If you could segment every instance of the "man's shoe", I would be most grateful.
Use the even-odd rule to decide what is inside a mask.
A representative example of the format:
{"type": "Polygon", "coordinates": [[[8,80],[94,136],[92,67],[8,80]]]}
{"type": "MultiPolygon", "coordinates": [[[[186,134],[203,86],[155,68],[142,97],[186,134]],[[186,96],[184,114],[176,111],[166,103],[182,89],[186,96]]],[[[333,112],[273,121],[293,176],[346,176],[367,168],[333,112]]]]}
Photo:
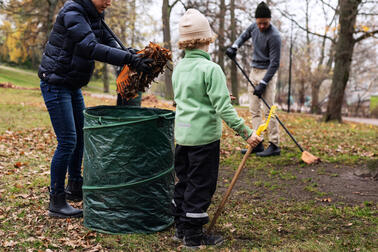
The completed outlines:
{"type": "MultiPolygon", "coordinates": [[[[254,153],[262,152],[264,151],[264,147],[261,141],[252,151],[251,154],[254,153]]],[[[241,154],[243,154],[244,155],[247,151],[247,149],[241,149],[241,154]]]]}
{"type": "Polygon", "coordinates": [[[257,156],[264,157],[280,155],[280,148],[274,144],[270,142],[270,145],[269,146],[265,151],[256,153],[257,156]]]}

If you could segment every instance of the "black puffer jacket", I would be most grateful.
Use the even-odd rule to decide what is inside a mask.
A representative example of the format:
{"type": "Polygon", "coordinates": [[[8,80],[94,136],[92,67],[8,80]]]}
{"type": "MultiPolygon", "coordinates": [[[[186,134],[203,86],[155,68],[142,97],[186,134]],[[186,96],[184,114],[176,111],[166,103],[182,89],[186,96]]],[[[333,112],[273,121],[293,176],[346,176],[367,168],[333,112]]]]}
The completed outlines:
{"type": "Polygon", "coordinates": [[[72,89],[77,89],[88,84],[94,68],[94,60],[96,60],[114,65],[121,66],[131,61],[132,55],[127,51],[118,49],[118,44],[101,23],[104,14],[99,14],[96,9],[91,0],[70,0],[65,3],[58,15],[47,43],[43,55],[38,74],[40,78],[49,84],[66,87],[72,89]]]}

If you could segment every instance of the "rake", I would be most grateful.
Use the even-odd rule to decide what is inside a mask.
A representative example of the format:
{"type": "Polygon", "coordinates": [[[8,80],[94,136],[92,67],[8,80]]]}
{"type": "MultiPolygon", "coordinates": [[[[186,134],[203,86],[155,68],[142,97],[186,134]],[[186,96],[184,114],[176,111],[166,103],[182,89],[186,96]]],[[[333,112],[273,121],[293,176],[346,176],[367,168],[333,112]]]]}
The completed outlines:
{"type": "MultiPolygon", "coordinates": [[[[275,115],[275,118],[294,142],[300,150],[302,153],[301,158],[305,163],[310,164],[320,162],[320,158],[315,156],[307,151],[305,151],[302,147],[297,141],[294,137],[285,126],[278,117],[279,116],[275,115]]],[[[255,86],[254,85],[246,73],[238,63],[235,58],[231,58],[231,59],[241,71],[250,84],[255,90],[255,86]]],[[[270,105],[267,103],[263,97],[260,97],[260,98],[267,107],[269,109],[271,109],[270,105]]]]}

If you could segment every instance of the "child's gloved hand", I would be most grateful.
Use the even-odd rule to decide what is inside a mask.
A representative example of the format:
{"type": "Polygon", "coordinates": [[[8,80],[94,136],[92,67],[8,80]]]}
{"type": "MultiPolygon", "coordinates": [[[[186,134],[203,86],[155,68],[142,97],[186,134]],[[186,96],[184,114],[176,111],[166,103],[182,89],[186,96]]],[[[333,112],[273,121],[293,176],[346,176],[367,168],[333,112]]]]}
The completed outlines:
{"type": "Polygon", "coordinates": [[[251,145],[252,149],[256,147],[263,139],[264,138],[262,138],[256,134],[255,130],[252,135],[247,139],[247,143],[250,144],[250,147],[251,145]]]}

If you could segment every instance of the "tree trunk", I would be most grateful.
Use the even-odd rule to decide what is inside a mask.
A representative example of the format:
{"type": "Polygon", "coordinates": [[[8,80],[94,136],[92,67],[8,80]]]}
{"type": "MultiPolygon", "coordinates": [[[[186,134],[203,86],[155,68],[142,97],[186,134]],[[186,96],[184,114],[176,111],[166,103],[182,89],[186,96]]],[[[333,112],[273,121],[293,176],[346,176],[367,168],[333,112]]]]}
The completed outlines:
{"type": "Polygon", "coordinates": [[[311,113],[317,113],[318,102],[318,98],[319,88],[318,90],[314,84],[314,78],[316,78],[313,73],[312,75],[311,66],[311,43],[309,29],[309,0],[306,0],[306,16],[305,18],[306,26],[306,72],[308,73],[309,79],[311,86],[311,113]]]}
{"type": "Polygon", "coordinates": [[[355,23],[359,5],[362,0],[340,0],[340,15],[339,19],[340,29],[339,36],[336,45],[335,66],[334,71],[327,109],[324,119],[326,122],[334,120],[341,122],[342,120],[341,115],[345,89],[349,78],[349,75],[355,41],[353,37],[355,23]]]}
{"type": "Polygon", "coordinates": [[[224,72],[224,65],[225,45],[225,35],[224,37],[225,29],[225,17],[226,13],[225,0],[220,0],[220,4],[219,6],[220,10],[219,15],[219,19],[218,44],[219,42],[218,49],[218,63],[224,72]]]}
{"type": "MultiPolygon", "coordinates": [[[[237,98],[233,101],[233,104],[239,105],[239,98],[238,87],[239,87],[237,71],[237,67],[236,65],[232,63],[231,66],[231,79],[232,95],[237,98]]],[[[237,26],[236,28],[235,9],[235,0],[231,0],[230,5],[231,28],[231,41],[235,41],[236,39],[236,34],[237,26]]]]}
{"type": "MultiPolygon", "coordinates": [[[[170,15],[172,6],[169,5],[169,0],[163,0],[162,10],[163,32],[164,47],[170,50],[171,50],[171,42],[170,23],[170,15]]],[[[173,66],[171,62],[167,62],[167,67],[165,71],[165,85],[166,89],[165,96],[166,99],[173,99],[172,77],[172,71],[169,69],[173,69],[173,66]]]]}
{"type": "Polygon", "coordinates": [[[325,52],[326,38],[324,37],[322,41],[321,49],[320,53],[321,53],[317,68],[317,71],[311,82],[311,88],[312,88],[311,92],[312,96],[311,109],[311,113],[318,114],[322,113],[321,112],[321,107],[319,104],[319,93],[322,82],[326,79],[327,79],[330,73],[332,67],[333,57],[333,51],[335,46],[334,43],[331,44],[329,54],[329,58],[327,63],[324,67],[323,64],[325,57],[325,52]],[[313,79],[316,78],[318,79],[313,79]]]}
{"type": "Polygon", "coordinates": [[[135,47],[136,33],[136,27],[135,29],[136,23],[136,0],[132,0],[130,3],[131,21],[131,40],[131,46],[134,47],[135,47]]]}
{"type": "Polygon", "coordinates": [[[282,100],[282,81],[283,83],[282,78],[282,68],[279,68],[277,72],[277,83],[276,94],[275,103],[277,103],[281,105],[283,101],[282,100]]]}
{"type": "Polygon", "coordinates": [[[105,63],[103,63],[103,80],[104,90],[103,88],[104,93],[109,93],[110,89],[109,88],[109,81],[107,68],[107,64],[105,63]]]}
{"type": "Polygon", "coordinates": [[[31,59],[32,69],[38,69],[38,67],[35,50],[35,46],[33,46],[30,48],[31,56],[30,54],[31,59]]]}
{"type": "Polygon", "coordinates": [[[306,92],[305,83],[306,85],[305,79],[301,79],[300,82],[300,86],[298,92],[298,97],[299,105],[300,109],[299,107],[299,112],[301,112],[301,110],[305,102],[305,90],[306,92]]]}
{"type": "Polygon", "coordinates": [[[312,82],[311,85],[312,86],[311,93],[312,100],[311,105],[311,113],[318,114],[320,114],[321,111],[319,105],[319,91],[320,85],[317,84],[312,82]]]}
{"type": "Polygon", "coordinates": [[[47,43],[48,39],[49,36],[53,26],[55,17],[55,12],[58,4],[58,0],[48,0],[48,6],[47,21],[45,24],[45,31],[46,35],[45,40],[43,44],[43,46],[47,43]]]}

